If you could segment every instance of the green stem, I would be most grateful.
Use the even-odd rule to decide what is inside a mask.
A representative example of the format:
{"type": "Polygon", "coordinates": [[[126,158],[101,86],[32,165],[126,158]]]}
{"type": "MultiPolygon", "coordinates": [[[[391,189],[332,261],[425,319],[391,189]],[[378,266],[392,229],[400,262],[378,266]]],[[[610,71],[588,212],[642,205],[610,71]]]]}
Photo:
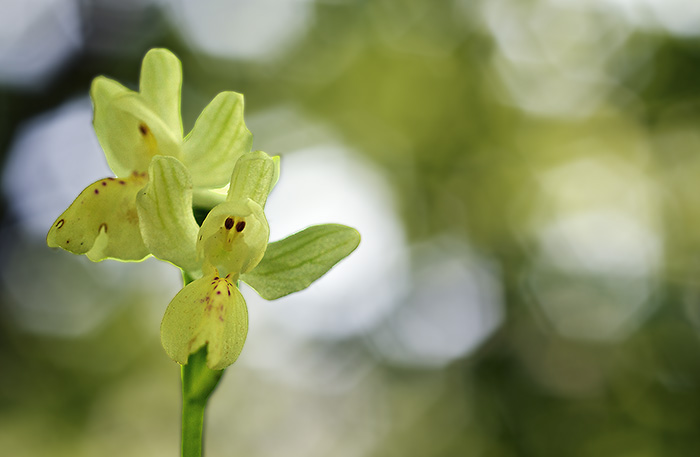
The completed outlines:
{"type": "Polygon", "coordinates": [[[182,457],[201,457],[203,450],[203,444],[202,439],[203,431],[204,413],[206,405],[199,403],[185,401],[183,395],[182,418],[182,434],[181,453],[182,457]]]}
{"type": "MultiPolygon", "coordinates": [[[[206,365],[207,348],[206,346],[189,356],[188,364],[181,366],[182,394],[182,430],[181,457],[201,457],[203,453],[203,433],[204,415],[208,400],[218,384],[225,370],[210,370],[206,365]]],[[[185,274],[185,285],[192,281],[192,278],[185,274]]]]}

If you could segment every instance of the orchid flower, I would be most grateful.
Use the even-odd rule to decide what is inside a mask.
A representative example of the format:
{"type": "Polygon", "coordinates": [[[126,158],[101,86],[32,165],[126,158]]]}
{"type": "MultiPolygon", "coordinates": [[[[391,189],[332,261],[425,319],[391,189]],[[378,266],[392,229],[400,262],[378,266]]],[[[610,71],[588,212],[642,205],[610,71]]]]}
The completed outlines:
{"type": "MultiPolygon", "coordinates": [[[[169,50],[153,49],[146,54],[141,71],[139,92],[135,92],[106,77],[98,77],[93,81],[90,93],[94,107],[93,123],[98,140],[104,151],[107,161],[115,176],[100,180],[88,186],[65,212],[58,217],[47,235],[47,244],[52,247],[60,247],[76,254],[86,254],[93,262],[109,258],[127,261],[139,261],[154,251],[148,242],[158,243],[157,237],[144,240],[143,233],[154,233],[154,227],[144,227],[143,209],[137,203],[136,197],[140,190],[149,185],[153,186],[154,169],[158,168],[159,160],[168,159],[186,168],[190,177],[189,185],[200,191],[226,186],[237,158],[251,149],[252,137],[243,120],[243,96],[234,92],[222,92],[207,106],[197,120],[193,129],[184,140],[180,109],[182,76],[181,63],[169,50]]],[[[192,267],[180,257],[160,257],[186,268],[192,267]]],[[[197,232],[197,223],[179,227],[185,232],[197,232]]]]}
{"type": "Polygon", "coordinates": [[[203,110],[191,132],[184,139],[180,112],[181,64],[173,54],[163,48],[148,51],[143,62],[138,93],[104,77],[95,78],[91,89],[96,134],[115,177],[104,178],[88,186],[58,218],[47,235],[48,245],[88,256],[93,262],[109,258],[126,261],[139,261],[150,254],[181,268],[188,283],[173,299],[167,309],[161,325],[161,341],[168,355],[182,365],[187,365],[191,355],[206,347],[206,366],[211,370],[221,370],[237,360],[247,336],[248,320],[246,303],[238,288],[238,280],[246,282],[265,299],[272,300],[306,288],[357,247],[360,240],[358,232],[350,227],[333,224],[313,226],[282,240],[268,244],[270,231],[264,211],[266,201],[279,176],[279,159],[258,151],[250,152],[252,137],[243,120],[243,97],[235,92],[222,92],[203,110]],[[193,198],[226,185],[230,186],[224,201],[217,199],[200,227],[193,214],[193,198]]]}
{"type": "MultiPolygon", "coordinates": [[[[277,157],[272,158],[263,152],[257,151],[246,154],[238,160],[234,169],[226,201],[214,207],[208,214],[196,236],[187,240],[180,238],[176,230],[169,230],[177,224],[163,223],[160,234],[169,246],[180,246],[187,252],[196,251],[196,258],[203,275],[187,285],[175,296],[166,310],[161,326],[161,341],[168,355],[180,364],[186,364],[190,355],[207,345],[207,367],[213,370],[220,370],[232,364],[240,354],[247,335],[248,319],[246,303],[237,286],[239,279],[247,283],[265,299],[272,300],[305,288],[354,250],[359,243],[359,235],[356,230],[342,225],[330,224],[314,226],[282,240],[268,244],[269,228],[264,212],[265,202],[279,175],[279,161],[277,157]]],[[[146,188],[141,197],[148,200],[149,214],[170,214],[173,221],[194,217],[188,207],[190,187],[178,181],[186,179],[184,166],[179,172],[156,173],[156,182],[163,184],[157,189],[146,188]],[[174,195],[171,190],[181,189],[182,194],[174,195]]]]}

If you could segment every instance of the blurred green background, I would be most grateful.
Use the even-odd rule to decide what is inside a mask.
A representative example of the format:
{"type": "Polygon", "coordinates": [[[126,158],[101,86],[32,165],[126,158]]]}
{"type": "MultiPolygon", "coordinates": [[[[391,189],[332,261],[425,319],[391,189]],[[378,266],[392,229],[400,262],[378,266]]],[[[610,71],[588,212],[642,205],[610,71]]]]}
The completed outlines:
{"type": "Polygon", "coordinates": [[[700,5],[692,0],[324,0],[207,1],[3,0],[0,18],[0,140],[3,197],[0,248],[0,454],[11,456],[175,456],[179,438],[179,369],[160,348],[158,328],[164,309],[181,284],[176,268],[151,259],[141,264],[98,263],[45,247],[47,228],[86,184],[110,174],[91,128],[90,81],[102,73],[136,89],[141,59],[150,47],[168,46],[184,63],[183,115],[186,132],[215,93],[232,89],[246,95],[246,123],[255,136],[254,148],[282,156],[282,179],[270,198],[267,211],[274,240],[314,223],[339,222],[357,227],[364,238],[359,250],[312,288],[276,302],[265,302],[244,289],[250,310],[250,334],[241,358],[225,375],[209,409],[206,437],[207,455],[260,457],[507,456],[696,456],[700,447],[700,68],[700,5]]]}

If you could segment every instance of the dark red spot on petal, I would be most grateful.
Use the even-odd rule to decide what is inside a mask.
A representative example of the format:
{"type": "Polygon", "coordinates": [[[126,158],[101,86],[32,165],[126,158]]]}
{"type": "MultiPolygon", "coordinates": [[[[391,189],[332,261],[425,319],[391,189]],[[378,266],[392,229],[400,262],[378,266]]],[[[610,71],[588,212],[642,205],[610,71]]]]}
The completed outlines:
{"type": "Polygon", "coordinates": [[[141,135],[145,136],[147,135],[149,131],[147,126],[143,123],[140,123],[138,129],[139,127],[139,133],[140,131],[141,135]]]}
{"type": "Polygon", "coordinates": [[[123,180],[119,180],[119,182],[118,180],[119,184],[124,185],[127,183],[123,180]]]}
{"type": "Polygon", "coordinates": [[[66,240],[66,244],[69,244],[70,242],[70,240],[66,240]]]}
{"type": "Polygon", "coordinates": [[[217,291],[217,295],[220,295],[221,293],[221,291],[217,291]]]}
{"type": "Polygon", "coordinates": [[[95,189],[94,192],[95,194],[99,194],[99,190],[97,189],[95,189]]]}
{"type": "Polygon", "coordinates": [[[236,228],[237,232],[242,232],[244,229],[246,225],[246,223],[245,221],[241,221],[236,224],[236,228]]]}
{"type": "Polygon", "coordinates": [[[106,183],[108,182],[104,181],[100,184],[102,184],[102,186],[106,186],[108,184],[106,183]]]}

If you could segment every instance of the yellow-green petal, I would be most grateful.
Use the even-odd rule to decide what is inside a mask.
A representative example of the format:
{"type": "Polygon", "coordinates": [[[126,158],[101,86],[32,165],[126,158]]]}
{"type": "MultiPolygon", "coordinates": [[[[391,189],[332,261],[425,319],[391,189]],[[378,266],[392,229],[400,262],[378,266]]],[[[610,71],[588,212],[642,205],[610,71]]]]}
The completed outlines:
{"type": "Polygon", "coordinates": [[[231,280],[213,273],[189,284],[176,295],[167,308],[161,326],[161,342],[166,352],[172,359],[181,364],[186,364],[189,356],[207,344],[207,367],[213,370],[222,370],[236,361],[243,347],[248,332],[248,316],[245,301],[239,290],[231,280]]]}
{"type": "Polygon", "coordinates": [[[217,95],[203,111],[197,120],[193,129],[185,140],[183,147],[183,161],[192,174],[194,187],[220,188],[228,184],[235,164],[239,157],[250,151],[252,143],[252,135],[245,125],[243,117],[244,104],[242,95],[234,92],[224,92],[217,95]]]}
{"type": "Polygon", "coordinates": [[[279,156],[272,157],[261,151],[255,151],[244,154],[236,163],[231,179],[227,200],[232,201],[250,198],[264,208],[268,195],[278,180],[279,176],[279,156]]]}
{"type": "Polygon", "coordinates": [[[264,255],[269,237],[269,227],[262,208],[256,203],[248,199],[243,201],[225,202],[213,208],[203,222],[198,234],[197,243],[198,258],[202,259],[205,267],[211,266],[227,274],[232,273],[236,278],[241,273],[249,271],[257,265],[264,255]]]}
{"type": "Polygon", "coordinates": [[[149,168],[149,181],[147,186],[140,191],[137,197],[137,207],[143,239],[150,252],[157,258],[171,262],[189,272],[197,271],[200,265],[196,257],[196,241],[199,228],[192,211],[192,185],[189,173],[179,160],[173,157],[155,156],[149,168]]]}
{"type": "Polygon", "coordinates": [[[133,171],[145,172],[153,156],[158,154],[180,156],[180,140],[170,131],[165,123],[146,104],[140,95],[127,89],[108,78],[98,77],[93,82],[91,91],[94,107],[93,123],[97,137],[105,153],[109,166],[118,177],[129,177],[133,171]]]}
{"type": "Polygon", "coordinates": [[[159,48],[148,51],[143,60],[140,78],[140,93],[146,104],[165,124],[175,137],[181,139],[183,135],[182,122],[180,111],[181,103],[182,69],[181,62],[173,53],[166,49],[159,48]]]}
{"type": "Polygon", "coordinates": [[[164,155],[178,157],[182,155],[182,140],[175,132],[171,131],[163,120],[143,102],[143,97],[138,94],[125,94],[114,99],[113,107],[119,114],[124,113],[124,133],[131,136],[130,140],[124,139],[122,141],[133,141],[133,147],[142,148],[139,157],[147,157],[149,161],[154,155],[164,155]]]}
{"type": "Polygon", "coordinates": [[[126,261],[141,260],[149,254],[141,236],[136,205],[136,194],[146,185],[148,178],[145,172],[125,178],[108,178],[93,183],[82,192],[64,213],[57,218],[47,236],[47,244],[51,247],[60,247],[76,254],[85,254],[94,261],[110,258],[126,261]]]}

